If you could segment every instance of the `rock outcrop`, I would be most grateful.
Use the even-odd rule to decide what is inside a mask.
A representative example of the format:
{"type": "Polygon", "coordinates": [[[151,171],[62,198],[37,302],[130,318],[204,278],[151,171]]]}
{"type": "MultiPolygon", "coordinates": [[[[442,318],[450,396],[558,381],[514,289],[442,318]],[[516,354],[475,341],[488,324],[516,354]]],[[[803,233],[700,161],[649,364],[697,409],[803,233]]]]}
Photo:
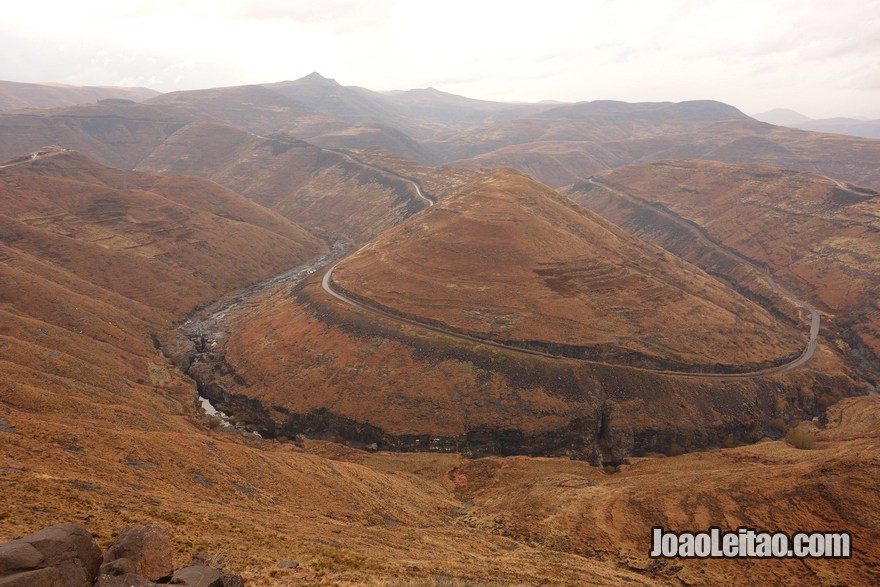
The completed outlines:
{"type": "Polygon", "coordinates": [[[202,565],[191,565],[177,570],[171,580],[171,584],[180,585],[186,585],[192,587],[223,587],[222,577],[223,575],[219,570],[202,565]]]}
{"type": "Polygon", "coordinates": [[[157,584],[139,575],[128,573],[122,575],[107,575],[105,574],[99,575],[98,581],[95,583],[95,587],[153,587],[157,584]]]}
{"type": "Polygon", "coordinates": [[[101,552],[90,533],[79,527],[68,524],[60,524],[45,528],[29,536],[0,545],[0,587],[91,587],[96,580],[101,562],[101,552]]]}
{"type": "Polygon", "coordinates": [[[191,564],[175,571],[173,567],[171,541],[165,528],[153,525],[125,528],[103,556],[92,535],[83,528],[68,524],[60,524],[49,527],[23,538],[0,544],[0,587],[150,587],[168,583],[193,587],[244,587],[244,582],[240,575],[226,572],[223,568],[223,555],[214,556],[204,553],[195,553],[191,564]]]}
{"type": "Polygon", "coordinates": [[[173,568],[171,542],[167,532],[163,527],[154,525],[127,528],[121,532],[104,555],[102,565],[100,569],[101,574],[114,575],[136,574],[153,581],[169,577],[173,574],[173,568]]]}

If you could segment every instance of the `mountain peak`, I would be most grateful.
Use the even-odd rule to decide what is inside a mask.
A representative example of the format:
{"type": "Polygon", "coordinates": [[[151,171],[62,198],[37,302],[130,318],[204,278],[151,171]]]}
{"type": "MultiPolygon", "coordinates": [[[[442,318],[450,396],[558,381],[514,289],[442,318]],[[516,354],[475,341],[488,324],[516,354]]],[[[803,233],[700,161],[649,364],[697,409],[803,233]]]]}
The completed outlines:
{"type": "Polygon", "coordinates": [[[338,85],[335,79],[331,78],[327,78],[323,76],[318,72],[315,71],[296,81],[303,82],[322,83],[338,85]]]}

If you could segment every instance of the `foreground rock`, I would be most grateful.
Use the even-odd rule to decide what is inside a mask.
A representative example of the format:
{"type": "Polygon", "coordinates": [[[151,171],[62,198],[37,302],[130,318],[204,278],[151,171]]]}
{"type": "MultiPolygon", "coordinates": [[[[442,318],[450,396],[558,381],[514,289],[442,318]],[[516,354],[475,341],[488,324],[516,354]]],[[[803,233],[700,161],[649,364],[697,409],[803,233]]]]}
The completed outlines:
{"type": "Polygon", "coordinates": [[[48,567],[42,569],[18,573],[8,577],[0,578],[0,586],[5,587],[63,587],[65,583],[60,570],[54,567],[48,567]]]}
{"type": "Polygon", "coordinates": [[[126,528],[119,534],[103,557],[91,534],[83,528],[68,524],[60,524],[46,528],[26,537],[0,545],[0,587],[150,587],[168,583],[193,587],[245,587],[240,575],[224,572],[223,557],[200,553],[195,553],[191,564],[175,571],[173,567],[171,541],[165,528],[153,525],[126,528]]]}
{"type": "Polygon", "coordinates": [[[244,587],[244,581],[240,575],[222,572],[216,569],[198,563],[176,570],[170,584],[181,585],[185,585],[191,587],[244,587]]]}
{"type": "Polygon", "coordinates": [[[191,565],[174,571],[175,572],[170,584],[187,585],[191,587],[223,587],[222,574],[220,571],[203,565],[191,565]]]}
{"type": "Polygon", "coordinates": [[[59,524],[41,530],[24,538],[0,545],[0,587],[91,587],[96,580],[101,562],[101,552],[90,533],[79,527],[68,524],[59,524]]]}
{"type": "Polygon", "coordinates": [[[98,581],[95,583],[95,587],[153,587],[157,584],[139,575],[128,573],[122,575],[99,575],[98,581]]]}
{"type": "Polygon", "coordinates": [[[173,570],[171,542],[166,530],[162,526],[151,525],[128,528],[122,531],[104,555],[103,564],[100,569],[101,574],[114,575],[136,574],[150,580],[155,581],[172,576],[173,570]]]}

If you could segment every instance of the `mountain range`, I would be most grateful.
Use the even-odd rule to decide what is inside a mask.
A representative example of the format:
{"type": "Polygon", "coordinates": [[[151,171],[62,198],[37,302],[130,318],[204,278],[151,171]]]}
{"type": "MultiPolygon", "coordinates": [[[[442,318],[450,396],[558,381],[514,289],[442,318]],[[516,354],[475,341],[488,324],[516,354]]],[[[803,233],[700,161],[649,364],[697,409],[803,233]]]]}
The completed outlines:
{"type": "Polygon", "coordinates": [[[819,119],[814,119],[788,109],[774,109],[769,111],[752,115],[755,119],[775,125],[791,127],[804,130],[849,135],[868,138],[880,138],[880,120],[873,120],[856,118],[838,117],[819,119]]]}
{"type": "Polygon", "coordinates": [[[389,93],[344,85],[315,73],[298,80],[161,94],[140,89],[0,83],[0,538],[11,539],[61,521],[83,525],[105,549],[127,524],[168,525],[177,562],[186,562],[194,550],[225,553],[230,569],[252,584],[524,585],[539,584],[656,585],[873,584],[880,563],[878,385],[880,378],[880,140],[790,128],[797,119],[762,121],[717,101],[651,102],[503,103],[469,99],[430,88],[389,93]],[[773,560],[651,559],[646,555],[655,526],[679,529],[849,530],[856,546],[850,559],[773,560]]]}

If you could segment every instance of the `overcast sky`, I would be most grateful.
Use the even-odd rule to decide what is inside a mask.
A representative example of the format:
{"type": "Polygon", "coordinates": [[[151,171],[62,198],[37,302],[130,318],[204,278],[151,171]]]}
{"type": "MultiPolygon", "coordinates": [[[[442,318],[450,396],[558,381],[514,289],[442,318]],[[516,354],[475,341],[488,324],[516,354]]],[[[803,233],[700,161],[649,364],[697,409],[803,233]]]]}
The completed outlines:
{"type": "Polygon", "coordinates": [[[812,117],[857,116],[880,118],[880,0],[633,0],[531,1],[289,0],[23,0],[4,3],[0,25],[0,79],[34,82],[52,81],[80,85],[136,85],[166,91],[297,79],[315,70],[344,84],[383,90],[429,87],[477,98],[512,101],[616,99],[630,101],[714,99],[733,104],[749,114],[784,106],[812,117]]]}

